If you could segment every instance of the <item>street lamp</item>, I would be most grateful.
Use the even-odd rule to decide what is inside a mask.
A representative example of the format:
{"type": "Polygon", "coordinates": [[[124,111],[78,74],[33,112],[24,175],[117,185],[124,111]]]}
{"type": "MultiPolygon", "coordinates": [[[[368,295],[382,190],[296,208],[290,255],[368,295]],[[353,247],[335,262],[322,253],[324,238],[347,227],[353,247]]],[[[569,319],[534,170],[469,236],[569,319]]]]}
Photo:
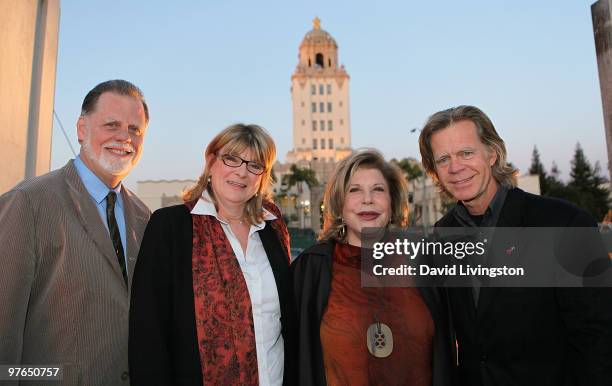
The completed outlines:
{"type": "Polygon", "coordinates": [[[300,227],[301,229],[305,229],[306,225],[306,216],[310,211],[310,201],[308,200],[303,200],[299,202],[299,207],[298,207],[300,214],[299,212],[300,218],[300,227]]]}

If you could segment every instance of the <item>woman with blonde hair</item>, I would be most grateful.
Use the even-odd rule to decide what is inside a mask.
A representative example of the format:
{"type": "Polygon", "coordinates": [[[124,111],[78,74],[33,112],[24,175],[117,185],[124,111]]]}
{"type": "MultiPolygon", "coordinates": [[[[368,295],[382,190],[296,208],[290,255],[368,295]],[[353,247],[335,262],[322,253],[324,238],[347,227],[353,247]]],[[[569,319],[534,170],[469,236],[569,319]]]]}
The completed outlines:
{"type": "Polygon", "coordinates": [[[324,209],[324,223],[320,242],[303,252],[292,264],[292,269],[299,324],[299,385],[382,385],[447,386],[452,384],[452,346],[446,309],[439,300],[439,295],[430,289],[406,288],[366,288],[361,286],[361,233],[364,228],[405,228],[408,215],[407,184],[399,169],[385,160],[376,149],[362,149],[340,162],[328,182],[323,201],[324,209]],[[380,344],[371,344],[377,338],[380,344]]]}
{"type": "Polygon", "coordinates": [[[157,210],[152,216],[144,235],[134,275],[131,297],[129,349],[131,385],[292,385],[296,383],[295,317],[289,263],[289,245],[287,228],[276,206],[270,201],[271,171],[276,152],[273,140],[260,126],[238,124],[226,128],[211,141],[205,152],[206,166],[198,183],[184,194],[184,204],[157,210]]]}

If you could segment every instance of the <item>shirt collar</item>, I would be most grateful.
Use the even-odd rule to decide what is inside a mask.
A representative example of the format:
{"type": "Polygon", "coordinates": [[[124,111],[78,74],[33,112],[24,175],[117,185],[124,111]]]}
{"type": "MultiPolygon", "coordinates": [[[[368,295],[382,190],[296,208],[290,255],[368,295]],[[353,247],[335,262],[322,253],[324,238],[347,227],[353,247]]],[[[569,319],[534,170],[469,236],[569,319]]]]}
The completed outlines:
{"type": "MultiPolygon", "coordinates": [[[[508,192],[507,188],[501,185],[498,185],[497,191],[483,215],[483,219],[480,226],[485,227],[491,227],[496,225],[508,192]]],[[[477,226],[471,217],[466,207],[459,201],[455,207],[454,214],[455,218],[463,225],[472,226],[477,226]]]]}
{"type": "MultiPolygon", "coordinates": [[[[217,211],[213,202],[208,192],[205,190],[194,207],[191,211],[191,214],[200,215],[207,215],[215,217],[219,221],[224,224],[228,224],[227,222],[219,217],[217,211]]],[[[262,208],[264,215],[264,219],[259,223],[252,225],[259,229],[263,229],[265,226],[265,221],[274,220],[278,218],[273,214],[264,208],[262,208]]]]}
{"type": "Polygon", "coordinates": [[[81,159],[78,155],[74,161],[74,165],[80,178],[89,194],[95,201],[98,204],[102,203],[106,198],[108,194],[111,190],[117,194],[117,203],[122,207],[121,190],[122,185],[121,183],[114,189],[109,189],[104,182],[101,181],[99,177],[94,174],[81,159]]]}
{"type": "Polygon", "coordinates": [[[500,214],[508,192],[507,188],[499,184],[498,189],[495,195],[489,206],[492,218],[494,218],[496,223],[500,214]]]}

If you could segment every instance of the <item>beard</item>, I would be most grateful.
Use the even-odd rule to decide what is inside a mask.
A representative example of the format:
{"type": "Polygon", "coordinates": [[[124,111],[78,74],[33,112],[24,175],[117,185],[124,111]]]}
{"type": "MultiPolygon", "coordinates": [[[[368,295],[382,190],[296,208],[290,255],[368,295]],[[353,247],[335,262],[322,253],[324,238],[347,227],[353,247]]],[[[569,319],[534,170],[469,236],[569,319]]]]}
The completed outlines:
{"type": "Polygon", "coordinates": [[[88,134],[81,145],[81,149],[85,157],[92,162],[98,165],[101,169],[110,174],[120,176],[124,176],[128,174],[138,161],[140,157],[135,151],[131,144],[124,144],[114,141],[105,142],[101,147],[100,156],[96,155],[91,145],[91,136],[88,134]],[[107,153],[103,148],[107,146],[111,146],[124,149],[124,150],[132,152],[132,158],[123,158],[115,157],[107,153]]]}

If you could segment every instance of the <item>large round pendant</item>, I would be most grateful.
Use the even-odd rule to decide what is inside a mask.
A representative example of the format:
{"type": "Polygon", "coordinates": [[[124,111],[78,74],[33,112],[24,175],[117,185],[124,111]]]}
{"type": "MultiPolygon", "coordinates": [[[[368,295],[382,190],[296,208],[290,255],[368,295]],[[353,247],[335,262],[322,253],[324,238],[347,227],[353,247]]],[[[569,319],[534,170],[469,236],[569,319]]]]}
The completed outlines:
{"type": "Polygon", "coordinates": [[[367,347],[371,355],[378,358],[384,358],[390,355],[393,350],[393,338],[391,330],[386,324],[378,322],[370,325],[367,330],[367,347]]]}

